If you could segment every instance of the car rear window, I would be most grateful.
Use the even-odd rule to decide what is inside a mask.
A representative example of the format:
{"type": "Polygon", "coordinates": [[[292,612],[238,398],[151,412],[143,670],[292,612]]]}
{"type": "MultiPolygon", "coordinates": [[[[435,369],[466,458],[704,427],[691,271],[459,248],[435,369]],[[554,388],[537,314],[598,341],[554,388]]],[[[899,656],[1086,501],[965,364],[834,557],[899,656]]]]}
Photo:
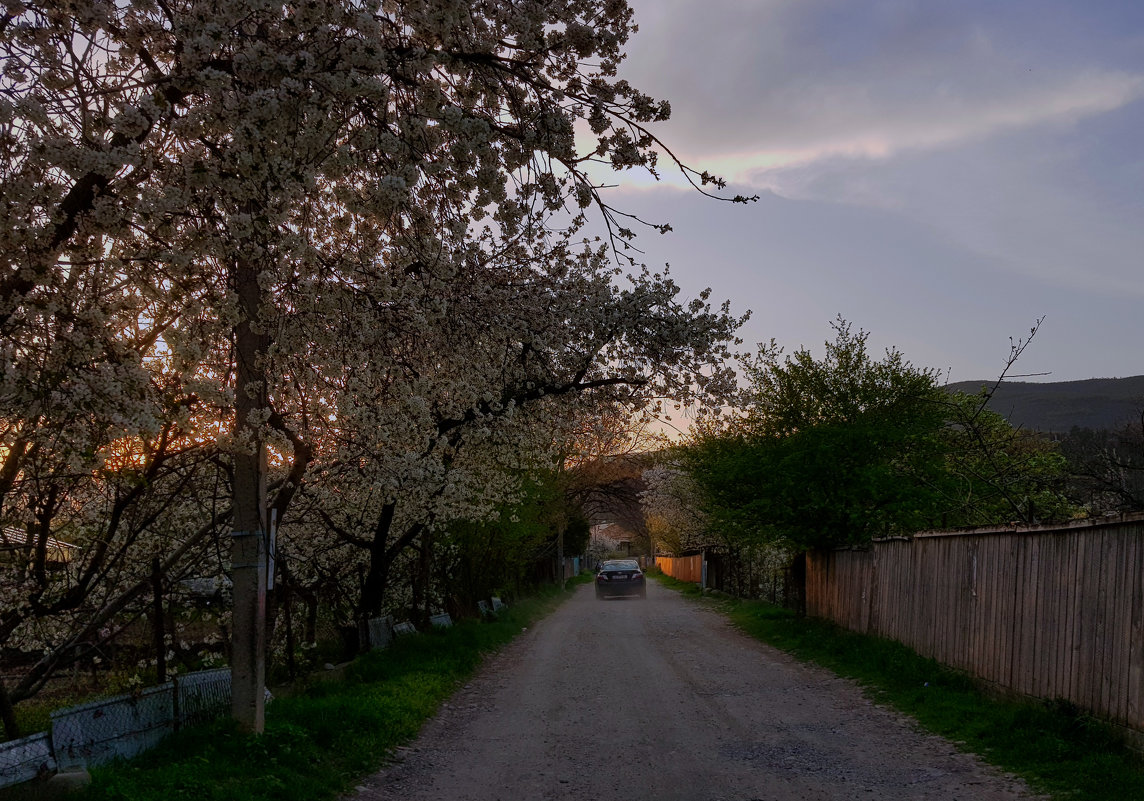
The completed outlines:
{"type": "Polygon", "coordinates": [[[639,570],[638,562],[632,561],[623,561],[621,562],[607,562],[602,566],[602,570],[611,571],[639,570]]]}

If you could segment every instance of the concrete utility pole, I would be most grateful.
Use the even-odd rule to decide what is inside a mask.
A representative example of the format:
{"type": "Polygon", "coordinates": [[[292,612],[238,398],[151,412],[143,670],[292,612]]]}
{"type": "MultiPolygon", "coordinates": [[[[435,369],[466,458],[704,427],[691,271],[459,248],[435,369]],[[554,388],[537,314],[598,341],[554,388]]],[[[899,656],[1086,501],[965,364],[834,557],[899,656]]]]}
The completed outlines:
{"type": "Polygon", "coordinates": [[[240,321],[235,328],[236,367],[234,445],[234,521],[232,550],[233,611],[231,661],[232,715],[242,731],[260,733],[264,730],[265,692],[267,527],[265,522],[267,450],[257,423],[269,403],[262,359],[268,348],[269,338],[259,327],[262,291],[259,285],[257,262],[248,258],[238,258],[234,275],[240,310],[240,321]]]}
{"type": "Polygon", "coordinates": [[[265,726],[266,566],[265,531],[254,521],[247,520],[240,524],[236,513],[236,528],[233,533],[232,554],[233,606],[231,673],[232,715],[244,732],[261,733],[265,726]],[[238,528],[239,524],[250,526],[253,521],[251,528],[238,528]]]}

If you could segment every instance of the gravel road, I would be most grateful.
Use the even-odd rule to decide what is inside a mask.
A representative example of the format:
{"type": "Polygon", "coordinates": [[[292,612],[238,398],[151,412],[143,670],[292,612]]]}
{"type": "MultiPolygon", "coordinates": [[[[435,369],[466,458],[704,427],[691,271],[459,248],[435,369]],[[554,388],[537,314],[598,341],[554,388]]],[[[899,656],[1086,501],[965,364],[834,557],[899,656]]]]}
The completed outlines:
{"type": "Polygon", "coordinates": [[[651,581],[647,599],[595,600],[591,586],[582,586],[572,599],[501,652],[426,725],[419,738],[349,797],[359,801],[551,801],[566,799],[718,801],[781,801],[831,799],[918,799],[984,801],[1033,798],[1021,783],[959,752],[945,740],[921,732],[894,712],[870,704],[853,684],[798,662],[739,633],[715,613],[651,581]]]}

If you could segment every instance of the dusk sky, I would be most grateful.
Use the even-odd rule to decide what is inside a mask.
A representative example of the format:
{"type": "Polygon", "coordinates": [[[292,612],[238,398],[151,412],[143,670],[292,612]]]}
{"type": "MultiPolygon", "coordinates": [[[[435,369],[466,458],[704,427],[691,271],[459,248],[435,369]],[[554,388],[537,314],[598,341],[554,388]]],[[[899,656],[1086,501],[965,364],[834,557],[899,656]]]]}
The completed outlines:
{"type": "Polygon", "coordinates": [[[689,296],[708,284],[739,311],[754,310],[743,334],[748,348],[773,337],[789,350],[804,344],[819,354],[837,313],[870,332],[875,352],[894,344],[916,365],[942,368],[952,381],[995,378],[1008,355],[1010,337],[1025,336],[1039,316],[1045,323],[1015,372],[1051,374],[1031,380],[1059,381],[1144,374],[1144,275],[1144,4],[1138,0],[883,0],[633,0],[640,31],[631,39],[622,76],[673,107],[673,119],[656,131],[686,162],[729,178],[734,192],[761,195],[749,207],[713,202],[685,190],[665,168],[665,182],[631,181],[609,195],[614,203],[675,227],[674,233],[640,235],[648,266],[667,264],[689,296]]]}

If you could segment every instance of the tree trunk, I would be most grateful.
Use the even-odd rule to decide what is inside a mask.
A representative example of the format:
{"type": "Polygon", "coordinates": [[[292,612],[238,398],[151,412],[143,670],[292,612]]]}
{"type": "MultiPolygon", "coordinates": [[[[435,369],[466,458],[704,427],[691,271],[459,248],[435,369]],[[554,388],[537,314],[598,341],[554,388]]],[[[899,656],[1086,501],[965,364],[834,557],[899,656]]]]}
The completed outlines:
{"type": "Polygon", "coordinates": [[[308,595],[303,595],[303,599],[306,610],[306,614],[304,636],[304,641],[313,645],[316,641],[316,633],[319,602],[315,594],[308,595]]]}
{"type": "Polygon", "coordinates": [[[369,549],[370,560],[364,582],[362,584],[359,608],[364,621],[382,614],[385,593],[388,583],[389,572],[392,562],[388,557],[386,545],[395,514],[396,504],[390,503],[383,507],[374,531],[374,536],[369,549]]]}
{"type": "Polygon", "coordinates": [[[292,616],[293,595],[288,585],[284,584],[282,589],[281,600],[283,615],[283,623],[285,631],[286,663],[289,678],[292,682],[296,678],[295,641],[293,629],[292,616]]]}
{"type": "Polygon", "coordinates": [[[423,580],[424,547],[422,542],[417,544],[416,549],[417,560],[411,575],[411,601],[410,616],[412,624],[423,629],[427,623],[427,618],[423,619],[421,613],[423,602],[425,586],[423,580]]]}
{"type": "Polygon", "coordinates": [[[411,545],[425,528],[424,523],[415,523],[392,543],[387,545],[395,516],[396,502],[384,505],[375,528],[374,537],[369,549],[370,560],[365,579],[362,586],[359,608],[364,620],[383,614],[384,598],[392,565],[405,549],[411,545]]]}
{"type": "Polygon", "coordinates": [[[0,678],[0,719],[2,721],[6,737],[11,740],[19,738],[21,734],[15,715],[14,708],[7,690],[2,678],[0,678]]]}
{"type": "Polygon", "coordinates": [[[420,545],[417,572],[417,583],[420,587],[421,601],[418,605],[415,599],[414,605],[415,623],[420,628],[428,627],[432,611],[432,551],[433,545],[431,532],[427,529],[422,535],[420,545]]]}

